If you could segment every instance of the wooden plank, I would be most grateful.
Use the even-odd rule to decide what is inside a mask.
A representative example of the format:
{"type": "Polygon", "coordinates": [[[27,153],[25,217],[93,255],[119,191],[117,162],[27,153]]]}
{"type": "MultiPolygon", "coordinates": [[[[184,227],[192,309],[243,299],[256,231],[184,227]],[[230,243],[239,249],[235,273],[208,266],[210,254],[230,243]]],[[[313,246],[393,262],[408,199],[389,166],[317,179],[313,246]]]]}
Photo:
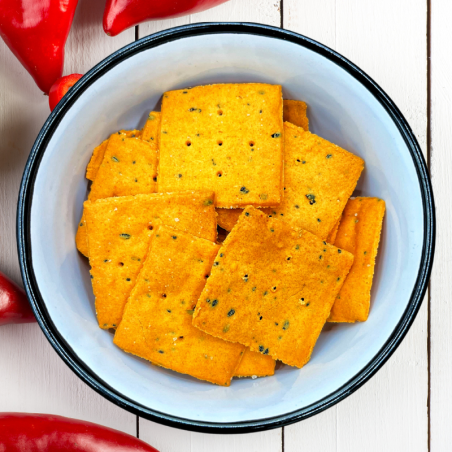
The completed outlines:
{"type": "MultiPolygon", "coordinates": [[[[386,0],[376,3],[357,0],[346,0],[310,2],[295,0],[284,0],[284,27],[316,39],[333,48],[357,64],[379,83],[394,100],[408,120],[422,147],[426,149],[426,60],[426,2],[422,0],[402,0],[398,2],[386,0]]],[[[427,451],[427,414],[427,302],[425,302],[413,326],[402,344],[389,361],[371,381],[349,398],[320,416],[285,429],[285,451],[290,452],[304,448],[314,451],[334,450],[343,451],[365,451],[400,450],[427,451]]]]}
{"type": "Polygon", "coordinates": [[[452,388],[450,383],[452,378],[452,364],[450,357],[452,352],[451,329],[452,307],[450,301],[452,269],[449,265],[450,258],[448,254],[450,247],[450,239],[449,230],[452,223],[452,208],[449,198],[452,176],[452,154],[450,150],[452,139],[451,125],[452,121],[452,62],[450,56],[450,43],[452,39],[452,30],[450,26],[450,18],[452,14],[452,3],[439,0],[432,0],[431,5],[431,147],[431,174],[437,209],[437,234],[435,258],[435,264],[431,280],[431,319],[430,332],[431,342],[430,419],[431,423],[430,440],[431,452],[450,451],[452,440],[451,420],[452,388]]]}
{"type": "MultiPolygon", "coordinates": [[[[162,426],[140,418],[140,437],[156,447],[167,452],[182,452],[194,450],[198,452],[223,451],[233,450],[237,452],[264,452],[268,451],[277,452],[282,450],[282,433],[280,428],[268,432],[244,435],[237,435],[225,437],[218,435],[208,435],[188,432],[162,426]]],[[[151,22],[139,26],[140,37],[171,27],[189,23],[215,21],[243,21],[258,22],[276,26],[280,26],[280,19],[279,1],[257,0],[233,0],[213,9],[187,17],[170,20],[151,22]]]]}
{"type": "Polygon", "coordinates": [[[163,426],[140,418],[140,438],[152,445],[163,452],[228,452],[232,451],[237,452],[283,452],[282,447],[281,429],[264,432],[250,434],[232,435],[214,435],[198,433],[194,433],[163,426]]]}
{"type": "MultiPolygon", "coordinates": [[[[92,390],[73,374],[53,350],[36,324],[24,325],[8,325],[0,328],[0,367],[3,371],[0,388],[1,411],[17,411],[51,413],[89,420],[135,434],[136,428],[136,417],[108,402],[92,390]]],[[[0,39],[0,133],[2,137],[0,141],[0,229],[0,269],[19,283],[20,277],[16,249],[15,227],[17,195],[23,170],[28,154],[41,127],[49,113],[48,98],[42,94],[28,74],[0,39]]],[[[127,32],[114,39],[104,36],[101,25],[103,6],[100,2],[93,3],[89,0],[80,0],[76,16],[66,49],[66,60],[65,73],[83,72],[115,50],[134,40],[134,31],[127,32]]]]}
{"type": "Polygon", "coordinates": [[[79,0],[73,24],[66,46],[66,56],[64,72],[65,74],[86,72],[110,54],[135,40],[135,28],[127,29],[116,37],[110,37],[105,34],[102,27],[102,20],[105,2],[95,2],[88,0],[79,0]]]}

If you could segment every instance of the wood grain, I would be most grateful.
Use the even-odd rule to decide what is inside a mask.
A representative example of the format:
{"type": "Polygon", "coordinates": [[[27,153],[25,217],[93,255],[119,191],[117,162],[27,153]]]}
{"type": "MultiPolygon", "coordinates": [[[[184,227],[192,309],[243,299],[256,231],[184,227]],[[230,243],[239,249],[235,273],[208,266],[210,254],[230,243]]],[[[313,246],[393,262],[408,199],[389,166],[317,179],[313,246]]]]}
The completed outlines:
{"type": "Polygon", "coordinates": [[[431,4],[431,174],[436,205],[437,225],[437,235],[435,261],[431,281],[431,323],[430,327],[431,345],[431,374],[430,417],[431,425],[430,436],[431,452],[450,451],[452,442],[451,416],[452,394],[452,361],[450,357],[452,353],[451,327],[452,309],[450,298],[452,283],[452,268],[449,264],[450,240],[450,226],[452,222],[452,206],[449,199],[452,177],[452,154],[450,148],[452,141],[452,62],[450,48],[452,33],[450,22],[452,15],[452,2],[433,0],[431,4]]]}
{"type": "MultiPolygon", "coordinates": [[[[426,149],[427,100],[426,31],[427,18],[425,1],[417,0],[366,2],[359,0],[346,0],[310,2],[295,0],[284,0],[284,27],[316,39],[338,51],[368,73],[392,98],[401,110],[413,129],[422,148],[426,149]]],[[[425,302],[409,333],[393,356],[375,377],[353,395],[335,407],[309,421],[296,424],[285,429],[285,452],[299,451],[301,446],[312,451],[336,450],[341,451],[399,451],[403,450],[426,451],[428,426],[427,409],[427,302],[425,302]],[[319,434],[319,425],[327,434],[319,434]]]]}
{"type": "MultiPolygon", "coordinates": [[[[5,411],[17,411],[51,413],[93,421],[134,434],[136,430],[136,417],[108,402],[92,390],[70,371],[48,343],[37,324],[23,325],[9,325],[0,327],[0,366],[1,372],[0,397],[0,410],[5,411]]],[[[24,166],[30,150],[37,135],[49,113],[48,98],[42,94],[28,74],[1,40],[0,42],[0,159],[0,269],[19,283],[20,277],[16,248],[15,228],[17,195],[24,166]]],[[[101,23],[103,8],[101,2],[94,3],[89,0],[80,0],[73,26],[66,48],[65,74],[76,72],[82,73],[112,52],[134,40],[134,29],[113,39],[104,35],[101,23]]]]}

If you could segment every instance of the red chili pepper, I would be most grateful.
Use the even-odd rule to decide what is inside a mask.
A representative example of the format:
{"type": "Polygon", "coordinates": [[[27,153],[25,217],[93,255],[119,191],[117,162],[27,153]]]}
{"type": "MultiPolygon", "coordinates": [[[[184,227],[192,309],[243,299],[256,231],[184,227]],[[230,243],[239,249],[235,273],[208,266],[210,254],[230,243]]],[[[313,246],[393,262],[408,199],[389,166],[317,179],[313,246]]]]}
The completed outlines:
{"type": "Polygon", "coordinates": [[[36,321],[35,317],[27,299],[25,292],[22,289],[0,272],[0,326],[5,324],[16,323],[31,323],[36,321]]]}
{"type": "Polygon", "coordinates": [[[74,15],[78,0],[0,0],[0,35],[13,53],[32,76],[39,88],[47,94],[54,81],[62,75],[64,59],[64,48],[74,15]]]}
{"type": "Polygon", "coordinates": [[[54,415],[42,414],[12,413],[0,413],[0,450],[11,452],[121,452],[158,452],[157,450],[144,442],[128,434],[113,429],[89,422],[54,415]]]}
{"type": "Polygon", "coordinates": [[[140,23],[151,20],[155,20],[178,17],[203,11],[221,4],[229,0],[107,0],[104,12],[103,21],[103,27],[106,34],[110,36],[115,36],[123,31],[140,23]]]}
{"type": "Polygon", "coordinates": [[[67,92],[82,76],[82,74],[72,74],[60,78],[55,81],[50,89],[49,96],[49,105],[51,112],[67,92]]]}

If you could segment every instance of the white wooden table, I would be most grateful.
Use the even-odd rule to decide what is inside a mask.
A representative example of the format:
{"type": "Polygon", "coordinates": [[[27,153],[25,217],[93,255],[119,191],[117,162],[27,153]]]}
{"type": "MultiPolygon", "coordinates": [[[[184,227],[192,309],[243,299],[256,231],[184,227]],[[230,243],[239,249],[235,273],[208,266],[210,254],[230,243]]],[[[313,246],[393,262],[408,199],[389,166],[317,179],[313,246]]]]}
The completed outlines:
{"type": "MultiPolygon", "coordinates": [[[[176,430],[138,418],[108,402],[79,380],[55,353],[36,324],[19,326],[11,325],[0,327],[0,411],[48,412],[93,421],[136,435],[164,452],[205,451],[269,452],[286,451],[398,451],[440,452],[452,450],[452,384],[451,336],[452,305],[450,298],[452,271],[450,251],[447,240],[452,222],[452,212],[449,191],[452,187],[452,55],[449,48],[452,41],[452,0],[271,0],[233,0],[213,10],[179,19],[149,23],[127,31],[114,38],[106,37],[101,26],[104,1],[80,0],[66,49],[65,74],[76,72],[83,73],[109,54],[139,37],[167,28],[188,23],[208,21],[249,21],[279,26],[304,34],[329,46],[353,61],[379,83],[400,108],[413,129],[424,152],[431,171],[436,197],[438,228],[435,265],[428,295],[410,331],[397,351],[373,379],[346,400],[317,416],[285,428],[255,434],[227,436],[199,434],[176,430]]],[[[5,45],[0,40],[0,269],[15,280],[21,281],[16,250],[15,223],[17,195],[24,165],[35,138],[49,112],[47,100],[5,45]]]]}

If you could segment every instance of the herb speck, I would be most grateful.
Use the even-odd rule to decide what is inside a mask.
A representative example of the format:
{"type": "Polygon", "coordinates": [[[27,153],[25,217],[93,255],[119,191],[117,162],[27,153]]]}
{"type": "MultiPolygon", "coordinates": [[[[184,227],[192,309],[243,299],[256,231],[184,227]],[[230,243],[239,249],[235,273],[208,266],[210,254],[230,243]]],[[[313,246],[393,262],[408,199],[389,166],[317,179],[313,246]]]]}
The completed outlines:
{"type": "Polygon", "coordinates": [[[307,194],[305,195],[306,197],[309,201],[310,205],[311,205],[315,204],[316,200],[315,202],[315,195],[311,194],[307,194]]]}

